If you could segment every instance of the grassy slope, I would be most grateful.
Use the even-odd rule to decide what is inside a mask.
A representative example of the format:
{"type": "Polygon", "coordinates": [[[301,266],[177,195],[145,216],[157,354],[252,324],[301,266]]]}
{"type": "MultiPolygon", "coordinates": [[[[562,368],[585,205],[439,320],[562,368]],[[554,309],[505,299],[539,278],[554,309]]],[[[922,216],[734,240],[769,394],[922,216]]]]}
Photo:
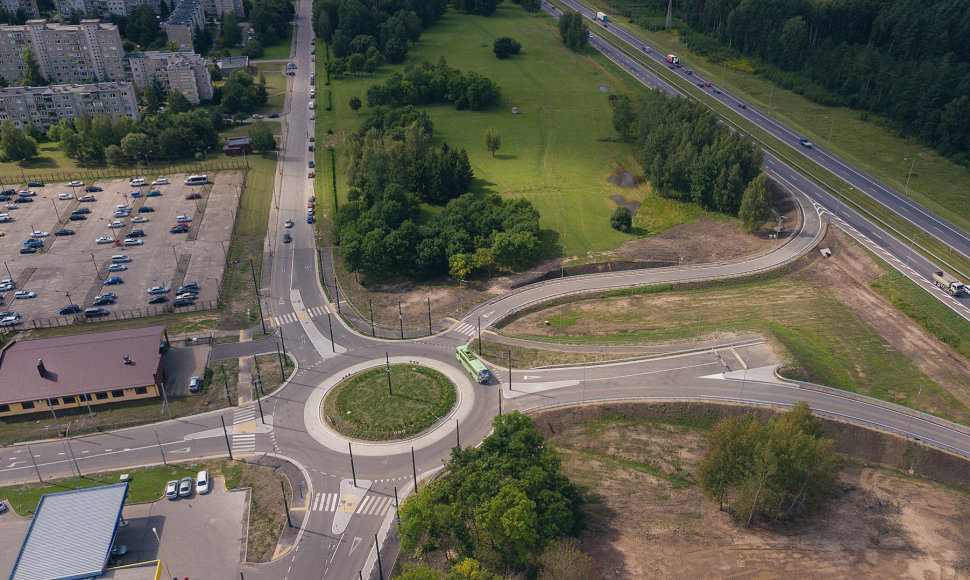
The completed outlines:
{"type": "MultiPolygon", "coordinates": [[[[635,166],[629,146],[609,141],[614,136],[607,93],[599,91],[601,85],[613,92],[632,93],[645,90],[591,51],[576,56],[560,43],[552,20],[544,16],[529,16],[517,6],[503,3],[493,17],[483,18],[448,12],[441,22],[425,32],[410,52],[409,62],[436,61],[444,54],[449,64],[465,71],[476,71],[501,85],[504,102],[487,112],[458,111],[447,105],[428,107],[438,137],[455,146],[466,148],[477,179],[476,190],[523,196],[533,201],[541,215],[541,227],[563,234],[567,253],[574,256],[611,249],[633,237],[610,229],[609,217],[616,206],[607,196],[621,193],[632,199],[647,200],[634,224],[653,232],[697,217],[701,212],[695,208],[650,197],[648,186],[621,191],[605,181],[620,164],[635,166]],[[511,35],[523,44],[522,54],[504,61],[496,59],[491,50],[494,38],[511,35]],[[485,129],[494,128],[502,137],[502,146],[494,159],[484,147],[485,129]],[[520,107],[520,115],[511,115],[512,106],[520,107]]],[[[336,80],[330,88],[318,82],[319,97],[325,100],[327,88],[334,90],[335,111],[330,113],[318,106],[319,135],[332,127],[337,133],[354,129],[360,124],[346,104],[353,95],[363,98],[367,88],[401,67],[386,67],[381,75],[336,80]]],[[[345,178],[337,177],[341,200],[346,193],[345,178]]],[[[558,235],[549,238],[558,246],[558,235]]],[[[323,151],[317,160],[324,162],[323,151]]],[[[550,253],[559,255],[558,247],[550,253]]]]}

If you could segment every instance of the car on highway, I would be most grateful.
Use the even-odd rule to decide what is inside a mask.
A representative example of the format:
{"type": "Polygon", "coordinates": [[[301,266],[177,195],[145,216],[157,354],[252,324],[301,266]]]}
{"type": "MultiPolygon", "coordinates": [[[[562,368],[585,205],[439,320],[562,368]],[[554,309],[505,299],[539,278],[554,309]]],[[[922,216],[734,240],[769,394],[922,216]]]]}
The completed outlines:
{"type": "Polygon", "coordinates": [[[705,87],[705,83],[703,82],[698,81],[696,84],[698,87],[703,88],[705,87]]]}
{"type": "Polygon", "coordinates": [[[162,193],[158,190],[150,190],[146,195],[146,197],[157,197],[162,196],[162,193]]]}
{"type": "Polygon", "coordinates": [[[104,190],[100,187],[96,186],[92,185],[93,186],[89,186],[85,187],[85,192],[90,193],[97,192],[101,192],[104,190]]]}
{"type": "Polygon", "coordinates": [[[165,185],[169,184],[170,183],[168,179],[164,177],[159,177],[158,179],[154,180],[151,184],[152,186],[165,185]]]}
{"type": "Polygon", "coordinates": [[[14,299],[31,299],[36,297],[38,295],[32,291],[21,290],[14,293],[14,299]]]}
{"type": "Polygon", "coordinates": [[[291,235],[287,233],[288,234],[284,234],[282,239],[284,244],[286,244],[291,243],[292,239],[291,235]]]}
{"type": "Polygon", "coordinates": [[[745,103],[738,102],[738,104],[737,106],[742,109],[746,109],[747,107],[745,103]]]}
{"type": "Polygon", "coordinates": [[[189,231],[189,227],[185,224],[179,224],[172,226],[169,230],[171,234],[185,233],[189,231]]]}
{"type": "Polygon", "coordinates": [[[173,301],[172,305],[175,307],[189,306],[194,304],[194,300],[185,298],[177,298],[173,301]]]}
{"type": "Polygon", "coordinates": [[[114,277],[110,277],[106,279],[103,283],[103,285],[118,285],[123,284],[123,279],[119,277],[115,276],[114,277]]]}
{"type": "Polygon", "coordinates": [[[175,480],[167,482],[166,486],[165,497],[170,500],[175,500],[178,496],[179,481],[175,480]]]}
{"type": "Polygon", "coordinates": [[[76,180],[69,182],[68,185],[70,187],[80,187],[84,186],[84,182],[76,180]]]}
{"type": "Polygon", "coordinates": [[[201,199],[202,195],[196,191],[185,196],[186,201],[187,200],[192,200],[201,199]]]}
{"type": "Polygon", "coordinates": [[[77,233],[73,230],[67,229],[62,228],[55,231],[54,234],[56,236],[67,236],[74,235],[77,233]]]}
{"type": "Polygon", "coordinates": [[[30,233],[30,237],[35,238],[40,238],[47,237],[51,234],[50,233],[46,231],[34,231],[30,233]]]}
{"type": "Polygon", "coordinates": [[[196,480],[196,488],[198,494],[207,494],[210,490],[210,478],[207,470],[203,470],[198,472],[196,480]]]}
{"type": "Polygon", "coordinates": [[[144,223],[149,222],[149,219],[145,217],[141,216],[137,216],[130,220],[134,223],[144,223]]]}
{"type": "Polygon", "coordinates": [[[19,253],[22,254],[32,254],[37,253],[37,248],[32,246],[27,246],[29,247],[24,247],[20,248],[19,253]]]}
{"type": "Polygon", "coordinates": [[[167,297],[163,295],[156,295],[148,300],[148,304],[161,304],[167,302],[167,297]]]}
{"type": "Polygon", "coordinates": [[[136,238],[129,238],[124,239],[124,240],[122,245],[127,247],[130,246],[139,246],[144,244],[143,240],[136,238]]]}
{"type": "Polygon", "coordinates": [[[201,380],[199,376],[192,376],[189,380],[188,386],[188,390],[193,393],[198,392],[201,387],[201,380]]]}
{"type": "Polygon", "coordinates": [[[285,219],[284,226],[286,228],[292,228],[294,224],[294,223],[291,219],[287,219],[286,221],[285,219]]]}
{"type": "Polygon", "coordinates": [[[147,289],[148,294],[152,295],[161,294],[167,294],[171,289],[165,286],[157,285],[151,287],[147,289]]]}
{"type": "Polygon", "coordinates": [[[78,200],[80,202],[95,202],[97,198],[93,195],[88,194],[88,195],[81,196],[78,200]]]}
{"type": "Polygon", "coordinates": [[[193,479],[189,476],[185,476],[187,477],[182,478],[179,484],[179,488],[178,493],[179,497],[188,497],[191,495],[193,484],[193,479]]]}
{"type": "Polygon", "coordinates": [[[76,198],[71,194],[67,193],[62,193],[57,196],[58,200],[71,200],[76,198]]]}
{"type": "Polygon", "coordinates": [[[75,304],[72,304],[67,306],[60,308],[58,312],[59,315],[68,315],[77,313],[81,310],[79,306],[75,304]]]}
{"type": "Polygon", "coordinates": [[[71,221],[82,221],[87,219],[85,215],[81,214],[73,214],[73,213],[67,218],[71,221]]]}
{"type": "Polygon", "coordinates": [[[118,272],[125,271],[129,268],[124,264],[111,264],[108,268],[109,273],[110,272],[118,272]]]}

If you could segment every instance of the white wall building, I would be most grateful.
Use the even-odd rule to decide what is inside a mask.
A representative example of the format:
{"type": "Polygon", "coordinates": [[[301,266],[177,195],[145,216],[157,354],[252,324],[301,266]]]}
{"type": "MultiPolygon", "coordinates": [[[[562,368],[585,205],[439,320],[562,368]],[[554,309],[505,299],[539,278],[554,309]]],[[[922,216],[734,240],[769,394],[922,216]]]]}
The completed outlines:
{"type": "Polygon", "coordinates": [[[84,115],[117,117],[125,115],[138,121],[139,115],[134,88],[130,82],[109,82],[83,85],[55,85],[44,87],[14,87],[0,88],[0,121],[9,120],[22,129],[31,121],[45,132],[62,119],[72,120],[84,115]]]}
{"type": "Polygon", "coordinates": [[[26,69],[23,58],[25,48],[32,48],[42,74],[52,83],[76,83],[91,79],[102,81],[120,81],[125,79],[122,57],[124,53],[119,32],[117,26],[93,20],[85,20],[77,25],[48,24],[44,19],[29,20],[25,25],[0,25],[0,73],[11,85],[20,82],[26,69]]]}
{"type": "Polygon", "coordinates": [[[143,88],[151,84],[153,78],[158,80],[166,90],[178,90],[193,104],[197,104],[201,101],[211,99],[213,95],[211,76],[205,58],[189,51],[172,52],[148,51],[125,54],[124,62],[126,73],[136,86],[143,88]]]}

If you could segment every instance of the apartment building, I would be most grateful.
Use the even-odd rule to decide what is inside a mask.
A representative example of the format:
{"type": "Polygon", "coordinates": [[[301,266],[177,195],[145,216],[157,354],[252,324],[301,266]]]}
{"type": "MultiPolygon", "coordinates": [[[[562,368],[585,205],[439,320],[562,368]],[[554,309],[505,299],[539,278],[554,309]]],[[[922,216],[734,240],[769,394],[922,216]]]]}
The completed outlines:
{"type": "Polygon", "coordinates": [[[205,27],[205,14],[202,0],[181,0],[173,10],[169,20],[164,24],[169,41],[175,43],[181,51],[193,51],[193,37],[196,29],[205,27]]]}
{"type": "Polygon", "coordinates": [[[80,17],[109,19],[111,15],[128,16],[138,5],[148,5],[157,14],[160,10],[160,0],[55,0],[55,5],[62,20],[71,18],[80,15],[80,17]]]}
{"type": "Polygon", "coordinates": [[[0,7],[8,13],[13,15],[20,12],[27,18],[37,18],[40,16],[36,1],[37,0],[0,0],[0,7]]]}
{"type": "Polygon", "coordinates": [[[105,83],[78,85],[54,85],[43,87],[14,87],[0,88],[0,122],[8,119],[20,128],[25,128],[28,123],[32,122],[45,132],[62,119],[72,120],[84,115],[117,117],[125,115],[138,121],[139,115],[133,84],[129,82],[109,82],[105,83]]]}
{"type": "Polygon", "coordinates": [[[82,21],[77,25],[48,24],[44,19],[34,19],[23,25],[0,25],[0,74],[11,84],[20,83],[26,69],[22,59],[25,48],[32,48],[42,74],[53,84],[77,83],[92,79],[103,81],[124,81],[123,50],[120,35],[117,26],[92,19],[82,21]]]}
{"type": "Polygon", "coordinates": [[[234,12],[241,17],[244,15],[242,0],[204,0],[203,7],[205,14],[211,16],[218,18],[223,14],[227,12],[234,12]]]}
{"type": "Polygon", "coordinates": [[[189,51],[172,52],[149,51],[126,54],[124,58],[125,72],[135,85],[142,88],[149,85],[153,78],[158,80],[166,90],[176,90],[183,94],[191,104],[197,104],[201,101],[211,99],[213,95],[211,76],[205,58],[189,51]]]}

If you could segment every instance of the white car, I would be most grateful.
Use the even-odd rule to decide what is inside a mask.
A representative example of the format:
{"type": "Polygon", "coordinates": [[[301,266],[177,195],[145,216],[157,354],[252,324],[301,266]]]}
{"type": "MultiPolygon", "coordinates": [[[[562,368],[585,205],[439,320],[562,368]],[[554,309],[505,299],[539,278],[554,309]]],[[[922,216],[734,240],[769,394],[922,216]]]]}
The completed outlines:
{"type": "Polygon", "coordinates": [[[284,227],[287,228],[292,228],[294,224],[294,223],[291,219],[287,219],[284,223],[284,227]]]}
{"type": "Polygon", "coordinates": [[[168,179],[163,177],[159,177],[158,179],[154,180],[151,184],[152,186],[161,185],[166,185],[170,183],[168,179]]]}
{"type": "Polygon", "coordinates": [[[105,244],[112,243],[114,242],[114,238],[113,238],[106,236],[102,236],[96,239],[96,244],[105,244]]]}
{"type": "Polygon", "coordinates": [[[145,179],[141,178],[132,178],[130,181],[130,185],[136,187],[138,187],[147,185],[147,183],[145,179]]]}
{"type": "Polygon", "coordinates": [[[184,215],[180,215],[176,217],[176,222],[179,223],[188,223],[192,221],[192,219],[188,216],[184,215]]]}
{"type": "Polygon", "coordinates": [[[70,187],[81,187],[85,185],[83,182],[74,180],[76,181],[72,181],[67,185],[70,187]]]}
{"type": "Polygon", "coordinates": [[[47,237],[51,234],[50,233],[46,231],[34,231],[30,233],[30,237],[33,238],[42,238],[47,237]]]}
{"type": "Polygon", "coordinates": [[[196,481],[196,489],[198,494],[207,494],[210,490],[210,480],[208,472],[205,470],[203,470],[198,473],[196,481]]]}
{"type": "Polygon", "coordinates": [[[14,326],[20,323],[20,315],[11,315],[0,318],[0,327],[10,326],[14,326]]]}
{"type": "Polygon", "coordinates": [[[138,216],[132,219],[133,224],[134,223],[144,223],[149,221],[149,219],[142,216],[138,216]]]}
{"type": "Polygon", "coordinates": [[[144,243],[141,239],[135,238],[126,238],[123,243],[124,246],[132,246],[143,245],[144,243]]]}
{"type": "Polygon", "coordinates": [[[315,114],[310,113],[309,120],[315,120],[315,114]]]}
{"type": "Polygon", "coordinates": [[[115,272],[124,271],[128,269],[126,265],[122,264],[111,264],[108,269],[109,272],[115,272]]]}
{"type": "Polygon", "coordinates": [[[13,219],[10,215],[9,213],[3,213],[1,214],[0,215],[0,223],[13,221],[13,219]]]}
{"type": "Polygon", "coordinates": [[[66,193],[62,193],[57,196],[59,200],[72,200],[76,198],[71,194],[66,193]]]}
{"type": "Polygon", "coordinates": [[[36,297],[36,292],[22,290],[14,293],[14,299],[30,299],[36,297]]]}
{"type": "Polygon", "coordinates": [[[262,119],[263,117],[262,115],[258,114],[253,114],[252,117],[254,119],[262,119]]]}
{"type": "Polygon", "coordinates": [[[120,221],[114,221],[110,222],[108,227],[112,229],[122,228],[126,226],[125,225],[124,223],[120,221]]]}
{"type": "Polygon", "coordinates": [[[170,288],[163,286],[154,286],[147,289],[148,294],[152,295],[159,294],[165,294],[169,292],[170,288]]]}

